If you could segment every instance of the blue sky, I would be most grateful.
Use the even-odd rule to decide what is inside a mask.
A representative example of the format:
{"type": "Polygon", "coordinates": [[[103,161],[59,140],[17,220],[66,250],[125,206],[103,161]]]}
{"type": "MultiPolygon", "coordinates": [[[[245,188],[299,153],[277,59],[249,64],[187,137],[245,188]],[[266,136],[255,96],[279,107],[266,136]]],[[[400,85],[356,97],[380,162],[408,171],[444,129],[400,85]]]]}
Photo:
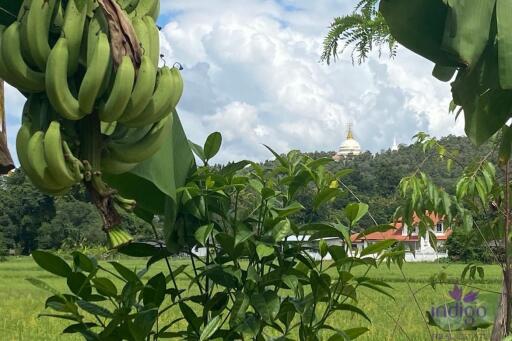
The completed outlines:
{"type": "MultiPolygon", "coordinates": [[[[288,0],[163,0],[159,24],[161,28],[161,47],[168,65],[178,61],[184,65],[185,92],[178,109],[186,131],[191,140],[201,143],[211,131],[223,132],[225,144],[216,161],[221,162],[244,159],[261,160],[271,157],[261,144],[268,144],[280,152],[296,149],[305,151],[336,150],[344,139],[347,123],[353,123],[356,137],[364,149],[376,152],[390,147],[395,136],[399,143],[409,143],[416,132],[425,131],[437,136],[462,133],[462,122],[456,122],[448,113],[450,94],[449,86],[431,78],[432,64],[403,49],[399,49],[397,58],[391,60],[384,55],[380,60],[375,54],[362,66],[353,66],[348,53],[335,65],[328,66],[319,62],[323,38],[333,17],[348,13],[356,2],[351,0],[294,1],[288,0]]],[[[9,138],[13,151],[15,132],[19,126],[23,97],[8,86],[6,100],[8,116],[9,138]]]]}

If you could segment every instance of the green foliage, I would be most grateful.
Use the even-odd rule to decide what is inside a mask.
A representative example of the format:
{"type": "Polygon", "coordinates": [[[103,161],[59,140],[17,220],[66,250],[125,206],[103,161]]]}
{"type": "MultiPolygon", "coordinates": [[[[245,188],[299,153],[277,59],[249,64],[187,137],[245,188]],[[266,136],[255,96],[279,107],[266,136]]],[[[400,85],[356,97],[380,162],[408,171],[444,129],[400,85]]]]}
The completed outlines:
{"type": "Polygon", "coordinates": [[[41,194],[25,177],[24,173],[20,171],[16,171],[11,176],[3,177],[0,181],[0,230],[4,235],[5,240],[8,247],[21,250],[22,253],[27,254],[37,248],[37,242],[38,230],[44,223],[48,223],[54,218],[56,213],[55,203],[52,197],[41,194]]]}
{"type": "MultiPolygon", "coordinates": [[[[69,250],[105,244],[105,235],[102,229],[102,221],[96,209],[91,203],[83,187],[76,186],[67,196],[56,198],[42,194],[31,183],[25,176],[22,170],[18,170],[11,175],[0,178],[0,232],[3,236],[3,243],[5,248],[18,250],[23,254],[28,254],[35,249],[65,249],[69,250]]],[[[153,236],[151,225],[132,214],[121,212],[123,219],[122,227],[138,238],[153,236]]]]}
{"type": "MultiPolygon", "coordinates": [[[[68,195],[60,200],[40,194],[19,171],[12,176],[2,178],[0,189],[0,230],[4,235],[4,241],[8,249],[19,249],[27,254],[35,247],[42,249],[81,249],[104,244],[104,234],[101,230],[101,219],[91,204],[83,188],[77,187],[68,195]],[[34,201],[25,200],[30,196],[34,201]],[[43,217],[43,222],[36,223],[43,217]]],[[[334,185],[344,189],[344,185],[370,206],[372,215],[380,225],[389,223],[397,207],[402,203],[396,192],[401,179],[415,172],[419,165],[432,181],[452,194],[456,192],[457,182],[465,166],[486,155],[492,150],[493,145],[489,143],[477,149],[472,146],[467,138],[449,136],[438,141],[439,145],[445,146],[447,150],[456,151],[460,164],[455,162],[449,170],[445,162],[434,155],[434,151],[430,150],[425,154],[422,145],[418,143],[408,146],[401,146],[400,150],[395,152],[386,151],[373,155],[367,153],[339,163],[330,162],[331,153],[314,153],[306,155],[331,172],[342,175],[342,182],[334,185]]],[[[290,194],[294,195],[301,204],[293,203],[286,208],[280,209],[281,214],[290,215],[292,223],[299,224],[310,222],[333,221],[337,219],[345,219],[344,208],[355,199],[346,189],[340,196],[336,188],[326,188],[321,194],[317,194],[316,185],[311,183],[307,186],[300,187],[290,183],[290,194]],[[315,208],[315,201],[322,204],[315,208]],[[328,197],[335,194],[336,198],[328,197]]],[[[124,229],[137,238],[149,238],[153,236],[152,225],[131,214],[121,211],[124,229]]],[[[239,196],[238,205],[241,211],[249,211],[251,202],[257,194],[251,190],[239,196]]],[[[230,163],[224,167],[215,166],[224,176],[248,166],[249,162],[230,163]]],[[[365,229],[375,224],[366,214],[359,223],[355,230],[365,229]]],[[[163,229],[164,219],[160,219],[155,225],[157,229],[163,229]]],[[[264,163],[259,166],[274,167],[278,161],[264,163]]],[[[304,171],[300,176],[305,176],[304,171]]]]}
{"type": "MultiPolygon", "coordinates": [[[[419,221],[419,231],[424,236],[428,235],[427,227],[433,225],[429,212],[434,212],[444,219],[445,226],[450,226],[454,232],[446,244],[450,256],[453,260],[491,262],[500,262],[504,260],[501,242],[503,235],[504,216],[500,213],[505,211],[504,191],[499,182],[503,176],[488,159],[494,154],[492,149],[486,154],[469,164],[465,167],[455,185],[455,191],[450,192],[437,184],[435,180],[419,170],[410,176],[403,178],[400,184],[400,194],[404,200],[396,212],[395,217],[402,218],[410,227],[418,217],[419,221]]],[[[424,152],[433,152],[446,163],[450,160],[460,164],[459,159],[447,148],[434,139],[424,134],[418,134],[418,140],[423,146],[424,152]]]]}
{"type": "Polygon", "coordinates": [[[175,210],[176,200],[176,189],[184,184],[189,173],[195,166],[194,159],[178,115],[174,110],[173,115],[173,123],[169,128],[168,137],[160,150],[151,158],[145,161],[128,173],[120,175],[105,175],[105,179],[110,186],[117,189],[123,197],[134,199],[137,203],[135,214],[151,223],[154,215],[162,215],[166,212],[175,210]]]}
{"type": "MultiPolygon", "coordinates": [[[[344,194],[344,190],[335,185],[341,179],[325,168],[329,160],[318,161],[294,151],[278,158],[277,162],[268,166],[245,162],[224,167],[209,167],[206,161],[215,155],[220,140],[212,136],[204,147],[205,164],[194,171],[185,187],[178,189],[181,198],[172,230],[166,232],[167,249],[159,240],[133,243],[120,248],[120,253],[149,258],[146,269],[135,272],[119,263],[110,263],[123,285],[107,280],[102,267],[79,253],[75,253],[73,271],[67,274],[69,293],[56,293],[48,307],[64,314],[60,316],[77,322],[68,331],[101,340],[123,336],[129,339],[176,337],[183,339],[269,339],[277,336],[287,340],[298,334],[300,340],[318,340],[320,333],[331,336],[350,335],[355,337],[366,332],[368,328],[337,324],[332,328],[335,314],[346,311],[369,321],[369,317],[358,305],[358,288],[363,287],[388,296],[389,284],[353,273],[354,267],[376,268],[379,260],[392,260],[388,253],[390,247],[394,258],[403,258],[404,254],[389,243],[376,245],[364,254],[354,255],[349,243],[334,245],[311,243],[315,237],[327,234],[348,241],[348,227],[340,223],[295,223],[293,217],[305,209],[298,197],[298,192],[313,185],[316,200],[315,211],[344,194]],[[172,252],[186,253],[191,261],[166,275],[159,273],[144,282],[141,278],[156,262],[168,259],[172,252]],[[162,313],[174,307],[180,310],[184,320],[179,326],[173,321],[157,321],[162,313]],[[188,268],[191,273],[189,287],[180,287],[176,279],[188,268]],[[205,257],[200,257],[191,250],[201,245],[205,257]],[[320,248],[320,259],[315,259],[316,245],[320,248]],[[98,318],[89,320],[83,311],[98,318]],[[323,260],[328,254],[335,262],[323,260]],[[304,240],[306,235],[312,235],[309,242],[304,240]],[[287,241],[292,235],[297,242],[287,241]]],[[[368,211],[368,205],[353,202],[345,209],[348,225],[355,228],[368,211]]],[[[34,258],[44,269],[55,273],[55,267],[63,270],[62,261],[42,251],[34,254],[34,258]]],[[[51,291],[43,282],[33,283],[51,291]]]]}
{"type": "Polygon", "coordinates": [[[492,256],[488,248],[477,231],[467,231],[460,229],[455,229],[452,234],[448,239],[446,243],[446,249],[451,260],[465,263],[474,262],[490,263],[495,261],[492,256]]]}
{"type": "Polygon", "coordinates": [[[396,51],[396,44],[382,15],[376,8],[379,0],[360,0],[351,14],[335,18],[331,25],[328,33],[324,40],[321,60],[329,64],[333,61],[337,60],[339,54],[344,52],[346,48],[352,46],[353,48],[351,55],[353,63],[356,59],[359,64],[367,59],[369,54],[374,48],[378,48],[379,56],[382,51],[382,47],[389,49],[390,56],[394,56],[396,51]]]}
{"type": "Polygon", "coordinates": [[[5,256],[7,256],[8,252],[7,246],[5,240],[5,239],[2,232],[0,232],[0,261],[4,259],[5,256]]]}

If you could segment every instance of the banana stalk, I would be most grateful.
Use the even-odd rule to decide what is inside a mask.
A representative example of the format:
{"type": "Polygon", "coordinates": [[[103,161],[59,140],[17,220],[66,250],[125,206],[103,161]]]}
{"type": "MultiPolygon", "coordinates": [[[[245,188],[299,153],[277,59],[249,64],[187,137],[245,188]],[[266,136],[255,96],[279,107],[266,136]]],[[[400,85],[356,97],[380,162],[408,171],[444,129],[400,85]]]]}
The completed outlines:
{"type": "MultiPolygon", "coordinates": [[[[86,176],[85,183],[86,188],[90,194],[91,200],[98,210],[103,220],[103,229],[107,234],[112,248],[116,248],[129,242],[133,239],[128,233],[122,230],[121,226],[121,217],[117,211],[115,205],[116,203],[117,191],[109,187],[102,179],[101,164],[101,154],[103,142],[103,138],[101,134],[101,123],[97,112],[93,112],[81,121],[80,134],[81,157],[88,168],[89,177],[86,176]]],[[[136,202],[133,202],[133,208],[136,202]]]]}

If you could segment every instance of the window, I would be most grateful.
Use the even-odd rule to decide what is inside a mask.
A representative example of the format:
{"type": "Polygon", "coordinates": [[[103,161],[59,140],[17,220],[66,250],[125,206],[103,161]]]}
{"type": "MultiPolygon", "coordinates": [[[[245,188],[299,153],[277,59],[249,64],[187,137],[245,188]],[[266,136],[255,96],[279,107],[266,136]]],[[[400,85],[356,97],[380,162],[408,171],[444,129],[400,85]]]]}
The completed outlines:
{"type": "Polygon", "coordinates": [[[436,225],[436,232],[439,233],[443,233],[444,229],[443,228],[443,224],[442,222],[438,222],[436,225]]]}

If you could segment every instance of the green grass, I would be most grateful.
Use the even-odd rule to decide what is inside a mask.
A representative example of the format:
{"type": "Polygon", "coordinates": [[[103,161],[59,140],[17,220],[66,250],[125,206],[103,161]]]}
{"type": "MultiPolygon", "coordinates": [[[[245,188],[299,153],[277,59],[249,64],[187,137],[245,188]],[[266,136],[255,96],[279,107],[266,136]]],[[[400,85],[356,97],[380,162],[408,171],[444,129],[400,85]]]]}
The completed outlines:
{"type": "MultiPolygon", "coordinates": [[[[430,276],[440,271],[445,266],[450,279],[458,279],[465,265],[461,264],[421,264],[405,264],[404,270],[406,281],[397,267],[388,268],[384,266],[370,272],[369,276],[387,281],[394,289],[390,292],[395,296],[395,300],[363,288],[359,292],[359,304],[372,320],[371,324],[358,317],[343,313],[329,321],[333,327],[342,329],[365,325],[371,330],[358,340],[431,340],[429,333],[422,319],[422,313],[434,305],[438,305],[443,302],[451,285],[441,285],[435,290],[428,286],[430,276]],[[413,291],[417,291],[415,300],[410,291],[409,284],[413,291]]],[[[38,313],[43,311],[45,300],[49,294],[33,286],[25,280],[28,276],[44,280],[55,288],[65,290],[65,281],[42,271],[28,258],[11,258],[8,262],[0,263],[0,339],[4,341],[19,340],[82,340],[76,337],[60,335],[67,323],[53,319],[38,318],[38,313]]],[[[485,280],[474,282],[475,286],[486,290],[499,291],[501,287],[500,270],[498,266],[485,266],[485,280]]],[[[464,340],[487,340],[491,329],[476,333],[471,331],[464,340]]],[[[136,260],[122,260],[123,265],[142,268],[144,263],[136,260]]],[[[156,264],[147,276],[161,271],[166,272],[164,264],[156,264]]],[[[188,280],[184,276],[178,279],[178,285],[182,288],[188,288],[188,280]]],[[[447,334],[431,327],[431,333],[444,335],[447,340],[447,334]]],[[[171,311],[164,319],[169,319],[177,315],[178,311],[171,311]]],[[[184,263],[181,261],[173,261],[173,266],[184,263]]],[[[357,271],[363,274],[364,268],[357,271]]]]}

